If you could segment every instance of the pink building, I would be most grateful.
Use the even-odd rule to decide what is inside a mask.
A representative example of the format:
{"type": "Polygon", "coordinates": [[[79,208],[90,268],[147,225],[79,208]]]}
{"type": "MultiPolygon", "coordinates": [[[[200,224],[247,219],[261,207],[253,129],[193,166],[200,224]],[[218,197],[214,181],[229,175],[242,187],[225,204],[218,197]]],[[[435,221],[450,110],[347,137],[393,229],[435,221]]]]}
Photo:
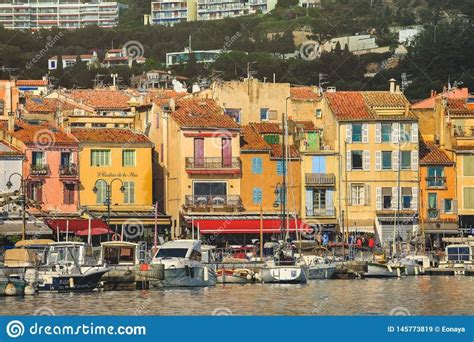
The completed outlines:
{"type": "Polygon", "coordinates": [[[23,164],[23,174],[26,184],[26,192],[28,199],[29,212],[37,216],[76,216],[78,212],[79,202],[78,141],[70,134],[61,129],[42,124],[35,125],[17,121],[13,131],[11,130],[6,134],[12,145],[16,146],[24,153],[25,157],[23,164]]]}

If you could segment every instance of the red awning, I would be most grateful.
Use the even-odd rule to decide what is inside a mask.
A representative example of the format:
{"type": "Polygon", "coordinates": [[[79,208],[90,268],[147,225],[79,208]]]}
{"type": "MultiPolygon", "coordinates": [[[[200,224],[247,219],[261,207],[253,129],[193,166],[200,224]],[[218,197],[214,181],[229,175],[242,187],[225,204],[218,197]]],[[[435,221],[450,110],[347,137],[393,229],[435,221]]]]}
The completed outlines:
{"type": "MultiPolygon", "coordinates": [[[[81,231],[88,231],[89,227],[89,219],[46,219],[46,222],[50,228],[54,230],[55,232],[59,230],[59,232],[64,233],[68,232],[75,233],[81,231]]],[[[100,228],[108,230],[108,227],[106,223],[99,219],[91,219],[91,228],[94,229],[100,228]]]]}
{"type": "MultiPolygon", "coordinates": [[[[199,228],[201,234],[242,234],[246,233],[251,234],[260,234],[260,219],[230,219],[226,220],[218,219],[220,220],[206,219],[194,219],[194,226],[199,228]]],[[[281,233],[281,220],[277,219],[263,219],[263,233],[268,234],[281,233]]],[[[285,230],[291,232],[296,232],[296,228],[302,232],[311,232],[312,228],[306,224],[301,220],[289,219],[289,227],[285,230]]]]}
{"type": "MultiPolygon", "coordinates": [[[[100,227],[98,228],[92,228],[91,231],[91,236],[95,236],[108,234],[112,234],[115,233],[111,230],[107,228],[104,228],[100,227]]],[[[86,230],[76,231],[76,236],[87,236],[89,235],[89,231],[87,228],[86,230]]]]}

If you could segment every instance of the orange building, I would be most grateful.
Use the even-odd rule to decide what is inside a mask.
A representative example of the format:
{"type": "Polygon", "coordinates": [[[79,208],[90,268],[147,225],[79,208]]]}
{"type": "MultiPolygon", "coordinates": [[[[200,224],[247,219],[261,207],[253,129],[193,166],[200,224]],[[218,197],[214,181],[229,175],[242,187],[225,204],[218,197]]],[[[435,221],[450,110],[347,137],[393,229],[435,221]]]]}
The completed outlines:
{"type": "Polygon", "coordinates": [[[435,144],[430,142],[426,142],[422,140],[420,143],[420,196],[421,200],[420,207],[420,221],[421,227],[427,237],[436,237],[437,234],[447,235],[451,234],[458,235],[458,225],[456,187],[456,175],[455,164],[448,156],[445,151],[435,144]]]}

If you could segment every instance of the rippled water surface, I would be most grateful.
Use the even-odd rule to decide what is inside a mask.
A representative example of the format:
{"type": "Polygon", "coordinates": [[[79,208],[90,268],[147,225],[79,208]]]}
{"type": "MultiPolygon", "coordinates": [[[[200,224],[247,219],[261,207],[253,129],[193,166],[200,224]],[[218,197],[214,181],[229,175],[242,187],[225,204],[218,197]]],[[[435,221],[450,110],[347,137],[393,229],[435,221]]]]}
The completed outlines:
{"type": "Polygon", "coordinates": [[[154,289],[143,291],[99,292],[75,294],[42,293],[34,297],[16,298],[0,298],[0,315],[32,315],[36,313],[63,315],[206,315],[219,314],[250,315],[387,315],[391,313],[418,315],[474,315],[474,277],[429,277],[409,277],[398,279],[342,280],[321,280],[311,281],[305,285],[272,285],[266,284],[244,285],[220,285],[211,288],[197,289],[154,289]]]}

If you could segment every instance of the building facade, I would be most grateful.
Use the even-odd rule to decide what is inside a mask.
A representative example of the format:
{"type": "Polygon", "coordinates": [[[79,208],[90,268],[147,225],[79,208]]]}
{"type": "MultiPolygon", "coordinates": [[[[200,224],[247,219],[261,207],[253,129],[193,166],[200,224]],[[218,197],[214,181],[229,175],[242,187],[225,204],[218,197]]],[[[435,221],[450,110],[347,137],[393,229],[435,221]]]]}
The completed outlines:
{"type": "Polygon", "coordinates": [[[117,2],[112,2],[100,0],[85,1],[77,0],[49,0],[45,1],[27,0],[11,0],[0,2],[0,25],[8,29],[30,29],[34,30],[45,29],[50,29],[54,27],[65,29],[77,29],[93,25],[106,28],[114,27],[118,24],[119,6],[117,2]]]}

